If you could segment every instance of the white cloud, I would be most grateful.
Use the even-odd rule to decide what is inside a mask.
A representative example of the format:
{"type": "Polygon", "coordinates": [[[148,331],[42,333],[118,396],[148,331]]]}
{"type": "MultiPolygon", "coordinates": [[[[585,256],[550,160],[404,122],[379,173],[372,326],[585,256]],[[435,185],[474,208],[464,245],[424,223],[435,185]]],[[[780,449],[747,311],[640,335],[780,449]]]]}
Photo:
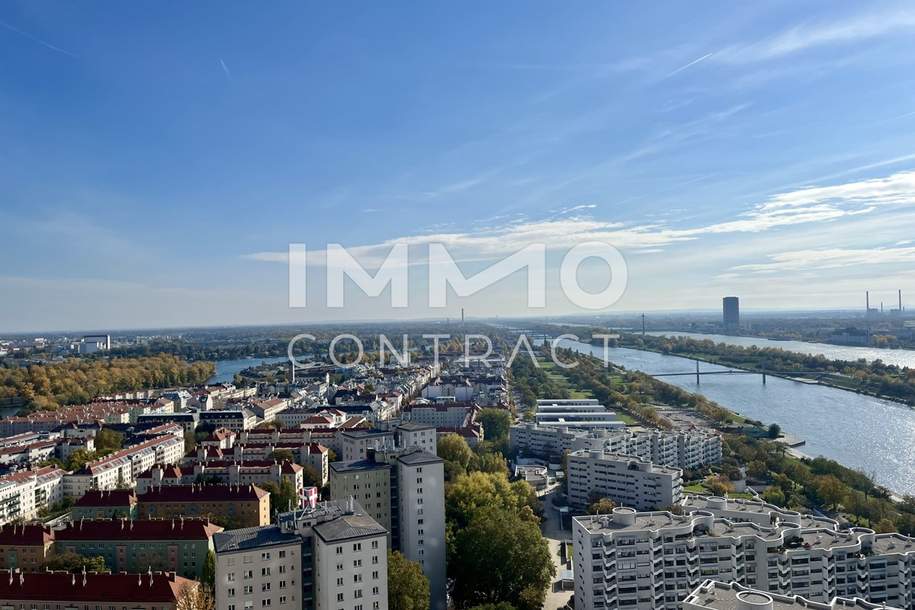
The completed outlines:
{"type": "Polygon", "coordinates": [[[905,264],[915,262],[915,247],[893,247],[889,248],[866,248],[852,249],[840,248],[812,249],[778,253],[769,256],[770,262],[764,263],[740,265],[732,268],[731,273],[749,272],[760,273],[791,272],[845,268],[864,265],[905,264]]]}
{"type": "MultiPolygon", "coordinates": [[[[463,231],[441,231],[399,237],[372,244],[349,247],[350,253],[368,267],[381,264],[394,244],[401,243],[416,247],[436,243],[444,244],[457,260],[490,260],[518,251],[531,244],[546,244],[549,250],[560,251],[582,242],[599,241],[609,243],[622,250],[641,253],[658,252],[673,244],[699,239],[707,235],[763,232],[781,227],[825,222],[868,214],[883,206],[915,206],[915,171],[904,171],[885,177],[829,186],[811,186],[776,194],[734,219],[692,228],[673,228],[659,223],[636,225],[613,222],[578,216],[558,216],[541,220],[520,219],[498,225],[463,231]]],[[[249,260],[287,263],[287,252],[256,252],[242,257],[249,260]]],[[[320,265],[325,261],[324,251],[309,251],[308,265],[320,265]]],[[[567,208],[564,212],[590,210],[589,205],[567,208]]],[[[411,257],[411,264],[418,262],[411,257]]]]}
{"type": "Polygon", "coordinates": [[[770,60],[828,45],[844,44],[871,39],[909,29],[915,28],[915,12],[907,9],[877,13],[857,15],[829,23],[804,24],[793,27],[768,38],[746,45],[737,45],[726,48],[715,54],[714,59],[726,63],[746,63],[770,60]]]}

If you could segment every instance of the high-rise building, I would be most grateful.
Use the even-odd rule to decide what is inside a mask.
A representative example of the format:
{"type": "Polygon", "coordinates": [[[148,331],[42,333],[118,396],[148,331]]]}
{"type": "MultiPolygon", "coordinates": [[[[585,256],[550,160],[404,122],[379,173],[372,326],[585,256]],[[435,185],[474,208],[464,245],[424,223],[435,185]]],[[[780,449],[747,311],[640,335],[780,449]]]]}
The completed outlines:
{"type": "Polygon", "coordinates": [[[725,329],[732,330],[738,329],[740,324],[739,313],[739,298],[734,296],[723,297],[723,324],[725,329]]]}
{"type": "Polygon", "coordinates": [[[305,509],[279,514],[278,524],[229,531],[215,535],[216,567],[215,585],[216,607],[222,610],[242,610],[252,608],[268,608],[282,610],[335,610],[340,609],[387,610],[387,530],[365,513],[358,503],[351,501],[346,503],[326,502],[305,509]]]}
{"type": "Polygon", "coordinates": [[[432,609],[443,610],[446,606],[444,481],[443,459],[416,448],[384,450],[367,449],[367,458],[349,462],[336,462],[331,464],[330,485],[332,499],[345,502],[351,498],[363,505],[365,512],[390,531],[392,548],[404,554],[406,558],[419,563],[430,582],[432,609]]]}
{"type": "Polygon", "coordinates": [[[568,470],[567,479],[569,504],[575,508],[585,509],[594,497],[606,497],[621,505],[641,510],[658,510],[679,503],[682,498],[682,470],[661,466],[631,456],[595,451],[578,450],[568,455],[568,470]]]}

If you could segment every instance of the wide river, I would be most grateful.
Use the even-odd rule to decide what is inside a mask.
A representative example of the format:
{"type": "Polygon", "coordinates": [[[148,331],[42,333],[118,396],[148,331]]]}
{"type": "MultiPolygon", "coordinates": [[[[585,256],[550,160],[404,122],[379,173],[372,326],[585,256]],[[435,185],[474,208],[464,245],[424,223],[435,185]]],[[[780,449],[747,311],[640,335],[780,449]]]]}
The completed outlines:
{"type": "Polygon", "coordinates": [[[248,368],[259,366],[263,364],[276,362],[289,361],[285,355],[280,357],[260,358],[251,358],[228,360],[219,360],[215,361],[215,372],[213,376],[207,380],[207,384],[231,383],[235,375],[248,368]]]}
{"type": "MultiPolygon", "coordinates": [[[[833,388],[769,377],[765,386],[758,375],[713,375],[703,377],[697,387],[694,377],[666,377],[662,379],[689,391],[698,393],[741,415],[768,423],[776,422],[787,432],[807,441],[800,451],[811,456],[821,455],[870,474],[877,481],[898,494],[915,494],[915,410],[899,404],[833,388]]],[[[695,371],[695,361],[681,357],[625,348],[608,348],[608,359],[615,364],[650,374],[695,371]]],[[[603,358],[603,346],[563,340],[560,345],[603,358]]],[[[725,370],[728,368],[701,362],[701,370],[725,370]]]]}
{"type": "Polygon", "coordinates": [[[761,338],[673,331],[652,331],[647,333],[655,336],[686,337],[698,340],[710,340],[714,342],[746,347],[755,346],[762,348],[773,348],[813,355],[823,355],[829,359],[853,361],[861,359],[871,362],[880,359],[886,364],[915,368],[915,350],[897,349],[885,349],[868,347],[842,346],[829,344],[787,340],[773,340],[761,338]]]}

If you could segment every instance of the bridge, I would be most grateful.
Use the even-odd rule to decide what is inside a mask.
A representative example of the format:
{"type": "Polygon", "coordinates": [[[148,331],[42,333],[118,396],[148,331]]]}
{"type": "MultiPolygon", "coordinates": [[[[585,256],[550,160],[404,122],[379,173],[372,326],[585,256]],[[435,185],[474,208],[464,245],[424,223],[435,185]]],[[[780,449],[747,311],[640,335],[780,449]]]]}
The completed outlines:
{"type": "Polygon", "coordinates": [[[699,385],[701,376],[710,375],[761,375],[763,384],[766,384],[767,375],[785,376],[808,375],[815,375],[820,376],[828,374],[822,371],[756,371],[737,369],[732,369],[713,371],[700,371],[700,361],[695,359],[696,367],[696,372],[677,372],[655,373],[646,373],[653,377],[663,377],[696,376],[696,385],[699,385]]]}

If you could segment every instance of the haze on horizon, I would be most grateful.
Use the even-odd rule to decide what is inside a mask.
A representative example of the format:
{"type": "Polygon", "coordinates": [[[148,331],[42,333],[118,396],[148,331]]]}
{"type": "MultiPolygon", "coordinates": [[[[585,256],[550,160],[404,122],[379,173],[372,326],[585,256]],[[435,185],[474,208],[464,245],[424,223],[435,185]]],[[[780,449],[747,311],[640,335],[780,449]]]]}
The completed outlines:
{"type": "MultiPolygon", "coordinates": [[[[299,4],[143,7],[18,1],[0,6],[0,85],[1,178],[4,184],[0,220],[8,260],[0,275],[0,328],[5,332],[47,329],[117,329],[455,317],[463,306],[477,317],[581,314],[559,292],[556,270],[564,252],[580,241],[605,240],[621,250],[629,264],[628,290],[612,311],[717,310],[722,295],[738,294],[747,310],[859,309],[868,288],[877,300],[915,293],[915,96],[915,7],[905,2],[659,3],[645,6],[595,3],[570,7],[524,2],[424,6],[299,4]],[[368,265],[379,263],[394,243],[410,243],[410,307],[394,311],[387,294],[370,300],[352,291],[341,311],[321,307],[325,278],[319,263],[308,267],[309,309],[288,309],[286,252],[290,242],[306,243],[318,262],[327,243],[342,243],[368,265]],[[426,307],[427,244],[442,242],[470,274],[532,243],[547,243],[547,309],[528,310],[522,274],[440,311],[426,307]]],[[[583,265],[581,283],[597,290],[608,280],[603,265],[583,265]]]]}

